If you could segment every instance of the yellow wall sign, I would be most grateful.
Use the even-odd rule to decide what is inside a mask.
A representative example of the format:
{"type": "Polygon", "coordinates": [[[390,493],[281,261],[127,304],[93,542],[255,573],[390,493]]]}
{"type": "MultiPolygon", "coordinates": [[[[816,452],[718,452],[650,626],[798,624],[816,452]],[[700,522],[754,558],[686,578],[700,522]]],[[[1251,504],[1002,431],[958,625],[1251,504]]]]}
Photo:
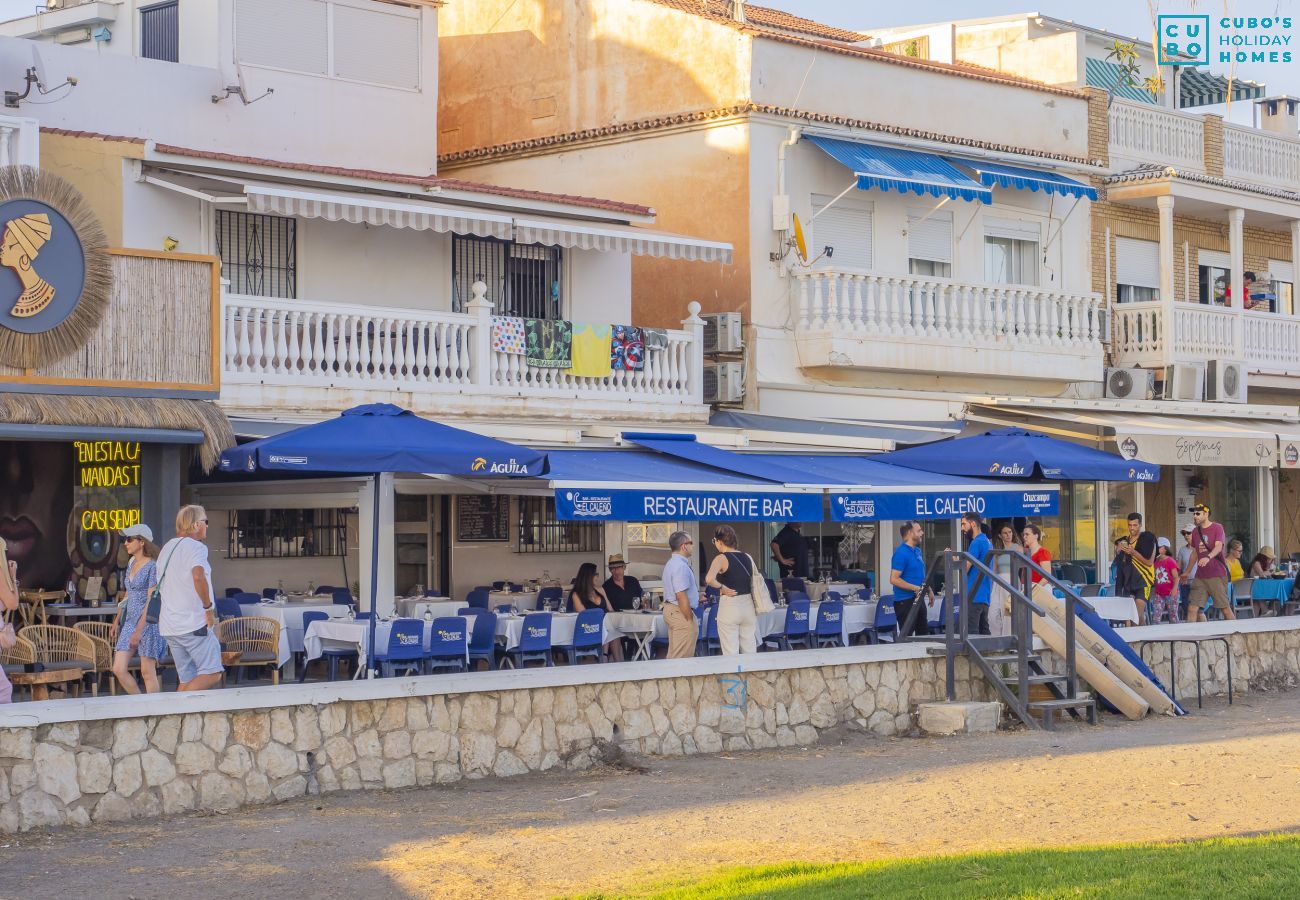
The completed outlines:
{"type": "Polygon", "coordinates": [[[141,522],[141,443],[125,441],[77,441],[73,443],[76,465],[74,489],[81,530],[86,531],[116,531],[141,522]]]}

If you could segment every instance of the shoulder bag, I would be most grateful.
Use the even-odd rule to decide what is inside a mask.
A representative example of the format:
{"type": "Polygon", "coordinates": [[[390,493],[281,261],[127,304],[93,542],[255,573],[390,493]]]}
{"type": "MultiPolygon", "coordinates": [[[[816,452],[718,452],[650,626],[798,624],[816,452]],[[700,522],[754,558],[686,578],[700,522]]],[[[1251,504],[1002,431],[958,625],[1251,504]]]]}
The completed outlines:
{"type": "Polygon", "coordinates": [[[751,556],[744,554],[750,565],[749,573],[751,577],[751,596],[756,614],[761,614],[772,611],[776,607],[768,590],[766,582],[759,571],[751,556]]]}
{"type": "Polygon", "coordinates": [[[162,601],[161,586],[163,579],[176,553],[179,549],[179,542],[174,548],[156,583],[149,593],[145,614],[147,624],[157,625],[159,621],[162,601]]]}

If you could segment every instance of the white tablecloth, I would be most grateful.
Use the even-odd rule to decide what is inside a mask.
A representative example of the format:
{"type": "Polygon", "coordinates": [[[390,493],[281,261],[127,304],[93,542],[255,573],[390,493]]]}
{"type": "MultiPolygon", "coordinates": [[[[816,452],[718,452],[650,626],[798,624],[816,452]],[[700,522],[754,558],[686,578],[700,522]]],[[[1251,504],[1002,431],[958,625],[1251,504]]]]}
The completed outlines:
{"type": "MultiPolygon", "coordinates": [[[[841,636],[845,646],[848,646],[850,636],[861,632],[873,623],[875,613],[876,601],[869,602],[845,602],[843,608],[841,636]]],[[[773,610],[759,616],[756,632],[760,640],[768,636],[784,630],[788,607],[778,607],[773,610]]],[[[821,604],[815,602],[810,605],[809,631],[815,630],[817,611],[821,604]]],[[[831,590],[837,589],[832,585],[831,590]]]]}
{"type": "Polygon", "coordinates": [[[345,614],[348,607],[340,605],[334,605],[331,600],[321,600],[286,604],[268,603],[241,604],[241,613],[245,616],[255,616],[275,619],[280,625],[280,636],[277,654],[277,665],[282,666],[290,659],[292,653],[304,651],[304,639],[303,614],[309,611],[324,612],[331,616],[340,616],[345,614]]]}
{"type": "MultiPolygon", "coordinates": [[[[503,643],[506,649],[513,649],[519,646],[522,635],[524,616],[497,615],[497,636],[499,641],[503,643]]],[[[558,647],[573,643],[577,613],[553,613],[551,625],[551,641],[553,646],[558,647]]],[[[619,632],[606,620],[602,637],[602,644],[619,637],[619,632]]]]}
{"type": "Polygon", "coordinates": [[[494,610],[500,605],[511,605],[521,610],[536,611],[538,602],[539,591],[526,591],[515,593],[507,591],[491,591],[489,595],[489,609],[494,610]]]}
{"type": "Polygon", "coordinates": [[[402,598],[397,600],[396,609],[399,616],[407,618],[417,618],[422,619],[426,610],[431,611],[434,617],[455,616],[461,608],[466,608],[466,604],[462,602],[443,597],[432,597],[430,598],[402,598]]]}
{"type": "Polygon", "coordinates": [[[806,581],[806,592],[810,600],[814,602],[820,601],[824,592],[829,590],[838,592],[843,600],[847,601],[851,596],[856,597],[859,585],[847,583],[833,582],[826,584],[819,582],[806,581]]]}
{"type": "MultiPolygon", "coordinates": [[[[313,622],[304,635],[304,647],[308,662],[319,657],[326,646],[345,646],[358,651],[360,661],[359,668],[364,669],[368,654],[368,622],[348,619],[333,619],[313,622]]],[[[377,654],[382,654],[387,648],[394,620],[385,621],[381,620],[375,626],[375,646],[377,654]]],[[[427,651],[431,645],[432,622],[422,622],[422,649],[427,651]]],[[[471,626],[470,617],[466,617],[467,637],[471,626]]]]}
{"type": "Polygon", "coordinates": [[[1121,621],[1131,623],[1137,623],[1136,604],[1130,597],[1098,597],[1085,598],[1092,604],[1101,618],[1111,621],[1121,621]]]}

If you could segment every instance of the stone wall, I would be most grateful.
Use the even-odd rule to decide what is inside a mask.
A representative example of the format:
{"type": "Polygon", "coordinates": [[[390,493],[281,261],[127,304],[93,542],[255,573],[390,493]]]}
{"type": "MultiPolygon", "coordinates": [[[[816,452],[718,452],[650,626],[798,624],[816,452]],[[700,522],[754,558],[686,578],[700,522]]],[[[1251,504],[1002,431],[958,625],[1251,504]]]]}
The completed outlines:
{"type": "MultiPolygon", "coordinates": [[[[114,821],[199,810],[218,810],[340,790],[390,789],[562,768],[579,769],[619,751],[661,756],[813,744],[826,730],[847,726],[884,736],[910,731],[917,703],[944,699],[944,662],[913,644],[760,655],[738,662],[718,657],[347,683],[248,688],[180,695],[99,698],[16,704],[0,712],[0,833],[45,826],[114,821]]],[[[1300,674],[1300,628],[1284,619],[1237,623],[1232,642],[1236,690],[1280,686],[1300,674]]],[[[1223,648],[1205,644],[1206,694],[1227,690],[1223,648]]],[[[992,690],[958,660],[958,699],[992,699],[992,690]]],[[[1195,696],[1195,678],[1190,647],[1180,650],[1179,696],[1195,696]]],[[[1159,635],[1174,626],[1126,629],[1125,636],[1159,635]]],[[[1156,653],[1156,673],[1164,677],[1166,649],[1156,653]]],[[[1180,627],[1188,633],[1229,623],[1180,627]]]]}

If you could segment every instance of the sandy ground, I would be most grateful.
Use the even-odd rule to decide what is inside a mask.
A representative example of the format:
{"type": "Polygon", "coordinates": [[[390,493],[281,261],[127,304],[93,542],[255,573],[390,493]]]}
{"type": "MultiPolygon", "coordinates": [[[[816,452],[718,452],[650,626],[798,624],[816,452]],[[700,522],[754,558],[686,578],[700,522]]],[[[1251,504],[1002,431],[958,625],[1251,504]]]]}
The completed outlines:
{"type": "Polygon", "coordinates": [[[875,739],[851,733],[808,749],[647,761],[645,772],[621,769],[468,782],[454,787],[309,798],[236,814],[192,815],[138,824],[0,837],[0,898],[83,896],[152,898],[285,897],[536,897],[641,884],[648,880],[707,872],[719,866],[787,861],[831,861],[1083,843],[1181,839],[1300,829],[1300,692],[1241,697],[1233,707],[1215,700],[1198,716],[1130,723],[1107,717],[1101,728],[1067,725],[1053,733],[1020,731],[956,739],[875,739]]]}

